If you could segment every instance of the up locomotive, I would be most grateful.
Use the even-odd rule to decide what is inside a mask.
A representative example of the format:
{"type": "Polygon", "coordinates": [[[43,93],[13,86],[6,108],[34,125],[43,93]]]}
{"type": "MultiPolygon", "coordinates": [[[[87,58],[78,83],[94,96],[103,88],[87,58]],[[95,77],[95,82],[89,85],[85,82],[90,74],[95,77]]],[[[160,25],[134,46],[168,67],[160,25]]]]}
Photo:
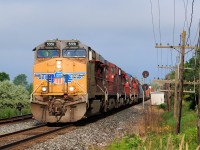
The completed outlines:
{"type": "Polygon", "coordinates": [[[52,123],[59,122],[74,122],[93,115],[106,112],[110,110],[137,102],[142,95],[141,91],[142,91],[139,81],[114,64],[104,59],[103,57],[90,47],[77,40],[60,40],[49,40],[36,47],[34,50],[33,83],[33,92],[31,98],[31,110],[35,119],[39,121],[52,123]]]}

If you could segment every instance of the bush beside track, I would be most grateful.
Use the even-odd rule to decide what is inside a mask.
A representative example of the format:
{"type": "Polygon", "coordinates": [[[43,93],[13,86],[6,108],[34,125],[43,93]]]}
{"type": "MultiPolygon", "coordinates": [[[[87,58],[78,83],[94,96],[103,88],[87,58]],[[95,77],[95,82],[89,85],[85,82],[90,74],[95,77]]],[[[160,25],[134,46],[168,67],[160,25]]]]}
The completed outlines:
{"type": "Polygon", "coordinates": [[[15,85],[10,81],[6,81],[8,80],[0,82],[0,107],[1,111],[0,115],[0,119],[14,117],[23,114],[23,115],[28,114],[30,114],[29,92],[26,89],[26,88],[20,85],[15,85]],[[20,113],[17,109],[17,105],[19,102],[22,103],[23,107],[22,109],[22,113],[20,113]]]}

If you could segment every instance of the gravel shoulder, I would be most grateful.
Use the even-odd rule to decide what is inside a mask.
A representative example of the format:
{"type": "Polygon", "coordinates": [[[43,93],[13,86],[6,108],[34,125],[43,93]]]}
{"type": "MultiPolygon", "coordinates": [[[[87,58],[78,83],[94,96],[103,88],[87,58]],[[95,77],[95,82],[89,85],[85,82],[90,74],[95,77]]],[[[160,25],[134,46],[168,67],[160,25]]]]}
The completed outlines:
{"type": "Polygon", "coordinates": [[[30,128],[38,125],[40,124],[42,124],[37,121],[33,119],[31,120],[22,122],[14,124],[12,124],[4,125],[0,126],[0,135],[6,134],[22,130],[30,128]]]}
{"type": "MultiPolygon", "coordinates": [[[[28,149],[31,150],[45,150],[49,149],[68,150],[85,150],[92,149],[96,147],[102,148],[108,145],[113,141],[117,139],[119,139],[125,135],[135,133],[133,134],[140,135],[144,133],[143,126],[144,122],[143,115],[144,117],[143,109],[143,105],[139,104],[119,112],[113,115],[97,121],[93,123],[88,124],[77,129],[69,132],[65,134],[57,136],[53,139],[51,139],[45,142],[37,144],[30,148],[28,149]]],[[[145,107],[149,105],[149,101],[145,102],[145,107]]]]}

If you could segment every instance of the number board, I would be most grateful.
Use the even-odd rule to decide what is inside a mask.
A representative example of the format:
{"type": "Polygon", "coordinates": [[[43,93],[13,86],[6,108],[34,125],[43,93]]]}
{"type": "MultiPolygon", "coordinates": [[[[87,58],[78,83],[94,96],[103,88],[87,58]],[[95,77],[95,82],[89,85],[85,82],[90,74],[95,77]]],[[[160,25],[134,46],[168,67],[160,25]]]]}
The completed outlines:
{"type": "Polygon", "coordinates": [[[69,47],[74,46],[78,46],[78,42],[67,42],[67,46],[71,46],[69,47]]]}
{"type": "Polygon", "coordinates": [[[55,47],[56,45],[56,43],[54,42],[46,42],[45,45],[47,47],[55,47]]]}

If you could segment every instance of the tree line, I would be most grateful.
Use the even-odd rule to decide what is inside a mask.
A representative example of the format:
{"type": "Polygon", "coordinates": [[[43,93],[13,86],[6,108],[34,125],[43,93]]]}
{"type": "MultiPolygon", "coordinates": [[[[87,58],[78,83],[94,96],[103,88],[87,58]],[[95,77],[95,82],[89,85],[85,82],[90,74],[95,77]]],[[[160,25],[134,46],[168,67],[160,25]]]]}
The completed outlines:
{"type": "Polygon", "coordinates": [[[23,104],[24,107],[29,107],[29,103],[30,95],[32,92],[32,83],[28,83],[27,78],[28,77],[24,74],[20,74],[15,77],[13,81],[10,80],[10,75],[5,72],[0,72],[0,107],[1,109],[10,108],[16,108],[16,106],[19,102],[23,104]]]}
{"type": "MultiPolygon", "coordinates": [[[[198,52],[197,55],[192,57],[192,58],[185,62],[184,67],[185,68],[184,73],[184,77],[183,75],[184,81],[197,82],[199,79],[200,63],[199,65],[200,56],[198,52]]],[[[184,85],[184,87],[183,87],[185,91],[196,91],[193,93],[184,93],[184,100],[192,102],[190,104],[190,109],[195,109],[198,103],[199,92],[198,87],[199,89],[199,85],[195,85],[195,89],[194,86],[194,84],[189,84],[191,85],[184,85]]],[[[175,71],[172,71],[170,74],[170,78],[173,79],[175,79],[175,71]]],[[[172,87],[174,88],[173,85],[172,87]]]]}

